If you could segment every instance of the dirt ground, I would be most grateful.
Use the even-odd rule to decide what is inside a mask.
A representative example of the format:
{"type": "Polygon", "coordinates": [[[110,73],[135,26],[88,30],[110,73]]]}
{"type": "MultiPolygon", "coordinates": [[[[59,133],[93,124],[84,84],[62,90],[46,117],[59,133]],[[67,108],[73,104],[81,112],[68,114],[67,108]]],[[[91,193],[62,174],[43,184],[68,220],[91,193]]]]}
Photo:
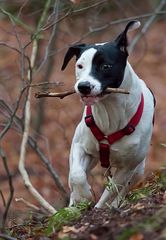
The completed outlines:
{"type": "MultiPolygon", "coordinates": [[[[162,240],[166,239],[166,169],[164,168],[152,174],[142,185],[130,192],[123,202],[122,207],[118,209],[107,207],[104,209],[94,209],[92,206],[82,212],[81,217],[76,217],[76,212],[72,217],[74,220],[69,219],[63,224],[64,219],[60,222],[52,222],[52,227],[48,234],[49,219],[38,213],[31,213],[31,217],[25,220],[23,224],[17,225],[11,223],[10,232],[12,236],[20,240],[25,239],[29,240],[31,239],[46,240],[50,239],[57,240],[110,240],[149,240],[149,238],[156,240],[162,240]]],[[[59,212],[59,220],[62,213],[59,212]]]]}

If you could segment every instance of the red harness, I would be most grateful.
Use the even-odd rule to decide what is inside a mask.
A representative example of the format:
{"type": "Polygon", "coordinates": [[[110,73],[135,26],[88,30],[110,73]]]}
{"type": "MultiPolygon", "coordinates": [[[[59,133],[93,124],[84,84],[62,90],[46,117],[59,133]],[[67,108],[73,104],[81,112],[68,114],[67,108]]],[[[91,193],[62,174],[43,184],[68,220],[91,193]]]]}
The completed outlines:
{"type": "Polygon", "coordinates": [[[118,131],[107,136],[100,130],[96,124],[92,114],[92,110],[91,106],[87,106],[86,109],[86,113],[85,122],[87,126],[88,127],[89,127],[92,133],[98,142],[99,144],[99,149],[101,166],[105,168],[108,168],[110,165],[109,161],[110,149],[110,145],[119,140],[124,136],[132,134],[135,130],[135,129],[141,118],[143,112],[144,104],[144,100],[143,93],[141,96],[141,100],[136,112],[132,118],[130,120],[126,126],[122,129],[118,130],[118,131]],[[102,141],[106,139],[107,143],[103,143],[102,141]]]}

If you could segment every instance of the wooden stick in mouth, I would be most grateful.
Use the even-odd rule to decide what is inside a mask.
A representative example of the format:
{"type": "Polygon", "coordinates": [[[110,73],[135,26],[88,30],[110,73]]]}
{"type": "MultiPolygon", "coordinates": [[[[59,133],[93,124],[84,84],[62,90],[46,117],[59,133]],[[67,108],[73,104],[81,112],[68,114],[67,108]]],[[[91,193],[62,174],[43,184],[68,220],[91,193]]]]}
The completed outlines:
{"type": "MultiPolygon", "coordinates": [[[[61,99],[62,99],[67,96],[75,93],[77,92],[73,89],[70,89],[72,90],[61,92],[41,92],[35,93],[35,97],[37,98],[48,97],[57,97],[61,99]]],[[[105,92],[106,94],[113,93],[129,94],[129,91],[125,90],[126,89],[116,88],[107,88],[105,92]]]]}

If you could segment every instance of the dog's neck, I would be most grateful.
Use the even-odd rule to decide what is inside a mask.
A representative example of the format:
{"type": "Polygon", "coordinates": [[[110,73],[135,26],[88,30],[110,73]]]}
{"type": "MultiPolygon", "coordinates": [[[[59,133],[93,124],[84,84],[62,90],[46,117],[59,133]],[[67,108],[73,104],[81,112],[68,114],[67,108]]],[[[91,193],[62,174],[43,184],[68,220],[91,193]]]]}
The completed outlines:
{"type": "Polygon", "coordinates": [[[120,87],[130,91],[130,95],[114,93],[110,94],[94,105],[93,104],[92,110],[94,118],[96,122],[96,123],[105,134],[109,134],[118,130],[124,127],[135,113],[140,102],[142,90],[141,85],[141,81],[132,68],[128,62],[126,66],[126,67],[123,81],[120,87]]]}

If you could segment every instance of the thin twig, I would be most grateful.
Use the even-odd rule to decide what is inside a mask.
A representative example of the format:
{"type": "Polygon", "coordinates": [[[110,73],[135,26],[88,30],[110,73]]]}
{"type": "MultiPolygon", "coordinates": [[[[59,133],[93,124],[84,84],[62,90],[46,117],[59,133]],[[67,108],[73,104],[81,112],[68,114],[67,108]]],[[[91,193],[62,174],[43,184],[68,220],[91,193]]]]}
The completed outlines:
{"type": "Polygon", "coordinates": [[[60,18],[45,26],[40,30],[43,31],[47,30],[51,28],[55,25],[56,25],[60,22],[64,20],[66,18],[73,15],[74,14],[80,14],[82,12],[86,11],[90,9],[98,6],[102,4],[103,4],[109,0],[105,0],[98,2],[89,6],[79,9],[75,9],[75,10],[72,8],[70,8],[66,14],[60,18]]]}
{"type": "Polygon", "coordinates": [[[0,233],[0,238],[4,239],[5,240],[17,240],[17,239],[9,236],[5,234],[0,233]]]}
{"type": "Polygon", "coordinates": [[[21,103],[22,96],[23,94],[26,89],[27,88],[23,88],[21,91],[16,103],[14,109],[10,118],[8,122],[0,134],[0,141],[8,131],[10,128],[13,122],[13,120],[16,114],[19,107],[20,101],[21,103]]]}
{"type": "Polygon", "coordinates": [[[101,1],[100,1],[91,5],[84,7],[83,7],[80,9],[73,10],[73,12],[74,14],[89,10],[89,9],[97,7],[102,4],[103,6],[105,2],[108,2],[108,0],[103,0],[101,1]]]}
{"type": "MultiPolygon", "coordinates": [[[[55,60],[54,56],[50,56],[50,53],[56,49],[57,45],[58,28],[58,24],[54,24],[46,47],[43,59],[41,59],[41,63],[40,64],[36,70],[36,75],[45,65],[45,71],[43,77],[43,81],[50,81],[50,78],[54,69],[55,64],[55,60]]],[[[40,133],[41,131],[42,124],[44,120],[45,114],[45,100],[44,98],[37,104],[39,104],[37,110],[36,116],[34,120],[34,128],[37,133],[40,133]]],[[[54,6],[53,11],[49,17],[49,18],[53,18],[55,21],[57,20],[60,13],[60,1],[58,0],[54,0],[54,6]]]]}
{"type": "MultiPolygon", "coordinates": [[[[125,23],[136,19],[142,19],[147,18],[155,15],[154,14],[154,12],[153,12],[151,13],[150,13],[139,15],[132,17],[126,17],[128,18],[114,20],[105,24],[105,25],[95,28],[90,28],[90,32],[92,33],[102,31],[113,25],[125,23]]],[[[161,15],[166,13],[166,11],[159,11],[155,13],[157,15],[161,15]]]]}
{"type": "MultiPolygon", "coordinates": [[[[29,133],[31,114],[31,93],[32,89],[31,86],[28,90],[27,95],[26,104],[25,102],[24,129],[23,136],[20,149],[19,168],[20,173],[21,173],[25,185],[31,193],[44,208],[51,214],[52,214],[56,213],[56,209],[49,204],[39,193],[33,186],[30,181],[28,174],[25,168],[26,144],[27,145],[29,133]]],[[[34,68],[38,50],[38,39],[37,37],[33,40],[32,45],[32,51],[30,61],[31,65],[31,69],[28,69],[27,78],[30,85],[32,82],[32,71],[30,71],[34,68]]],[[[42,27],[44,22],[47,15],[47,13],[51,3],[51,0],[47,0],[42,14],[38,24],[36,32],[36,37],[38,34],[38,30],[42,27]]]]}
{"type": "MultiPolygon", "coordinates": [[[[41,63],[37,70],[37,72],[41,70],[42,66],[43,67],[47,60],[49,55],[49,52],[53,49],[50,49],[54,47],[51,45],[55,44],[54,41],[55,43],[57,28],[57,24],[54,24],[53,26],[49,40],[45,50],[44,58],[41,63]]],[[[59,13],[59,0],[55,0],[53,13],[54,17],[54,21],[57,22],[58,17],[59,13]]]]}
{"type": "MultiPolygon", "coordinates": [[[[20,93],[17,100],[13,111],[11,117],[4,128],[0,134],[0,141],[8,131],[10,128],[12,124],[14,116],[15,116],[19,107],[22,97],[22,96],[24,92],[27,88],[27,86],[23,88],[20,93]]],[[[11,46],[4,42],[0,42],[0,45],[2,45],[10,49],[15,51],[21,55],[21,59],[22,58],[22,54],[24,54],[24,56],[28,63],[29,69],[31,73],[31,68],[30,61],[29,57],[26,55],[25,54],[26,53],[22,53],[22,50],[20,50],[12,46],[11,46]]]]}
{"type": "MultiPolygon", "coordinates": [[[[36,153],[39,157],[46,167],[48,171],[52,177],[59,191],[63,197],[66,203],[68,202],[68,195],[66,191],[62,182],[61,181],[59,176],[53,167],[51,163],[47,157],[45,155],[42,150],[38,145],[36,140],[32,136],[28,136],[28,143],[31,147],[36,153]]],[[[13,122],[14,122],[16,126],[15,130],[21,134],[22,134],[24,129],[22,120],[16,114],[13,118],[13,122]]],[[[5,110],[10,118],[11,118],[12,114],[12,110],[10,106],[6,105],[8,104],[2,100],[0,100],[0,104],[1,108],[5,109],[5,110]]]]}
{"type": "MultiPolygon", "coordinates": [[[[7,44],[7,43],[1,41],[0,44],[1,45],[6,47],[10,49],[15,51],[21,55],[22,54],[21,50],[18,49],[12,46],[7,44]]],[[[30,63],[29,58],[24,52],[24,56],[28,63],[28,66],[30,66],[30,63]]]]}
{"type": "Polygon", "coordinates": [[[24,77],[25,73],[25,61],[24,57],[25,53],[24,54],[25,49],[23,48],[22,43],[20,39],[18,31],[16,29],[16,24],[14,20],[12,20],[14,19],[10,17],[10,20],[13,26],[14,34],[16,38],[18,45],[20,49],[20,74],[22,82],[22,86],[24,86],[24,81],[25,81],[24,77]]]}
{"type": "Polygon", "coordinates": [[[140,32],[138,33],[131,43],[129,49],[130,52],[132,52],[137,43],[140,39],[148,30],[152,24],[156,19],[162,9],[166,3],[166,1],[165,0],[161,0],[159,4],[154,11],[153,15],[150,16],[150,17],[144,25],[140,32]]]}
{"type": "MultiPolygon", "coordinates": [[[[13,118],[14,118],[18,110],[22,97],[25,91],[26,90],[31,87],[37,86],[37,84],[30,84],[26,86],[21,90],[17,100],[15,104],[14,110],[12,112],[11,116],[9,120],[2,131],[1,130],[0,137],[0,141],[8,131],[10,128],[13,122],[13,118]]],[[[30,64],[29,62],[29,64],[29,75],[31,75],[32,70],[30,64]]],[[[28,63],[29,61],[28,59],[28,63]]],[[[40,86],[40,83],[39,84],[40,86]]]]}
{"type": "Polygon", "coordinates": [[[29,145],[33,148],[40,158],[47,168],[49,172],[54,180],[57,187],[59,191],[62,195],[66,203],[67,203],[69,199],[68,200],[68,195],[64,187],[62,182],[61,182],[60,178],[57,173],[53,167],[51,163],[47,158],[39,147],[37,143],[34,139],[35,138],[29,137],[28,140],[29,145]]]}
{"type": "Polygon", "coordinates": [[[1,227],[0,227],[3,232],[5,225],[7,217],[9,210],[13,197],[14,193],[14,189],[12,180],[12,176],[9,169],[7,161],[7,158],[2,148],[0,146],[0,155],[2,159],[8,179],[9,186],[10,192],[9,190],[9,195],[8,199],[6,203],[5,210],[3,214],[2,220],[1,227]]]}
{"type": "MultiPolygon", "coordinates": [[[[89,31],[84,34],[80,37],[81,38],[71,44],[72,45],[76,44],[87,38],[91,35],[95,33],[100,32],[107,29],[112,26],[115,25],[128,22],[136,19],[142,19],[147,18],[151,16],[154,16],[154,11],[153,13],[143,14],[144,15],[139,15],[132,17],[130,17],[122,19],[115,20],[107,23],[102,26],[94,28],[93,27],[89,27],[89,31]]],[[[162,12],[157,12],[156,15],[161,15],[166,13],[166,11],[160,11],[162,12]]]]}
{"type": "Polygon", "coordinates": [[[35,210],[39,211],[40,209],[40,208],[33,204],[27,201],[23,198],[15,198],[15,201],[18,202],[22,202],[29,207],[34,209],[35,210]]]}
{"type": "MultiPolygon", "coordinates": [[[[131,21],[137,19],[142,19],[146,18],[145,19],[151,16],[154,16],[154,12],[150,13],[141,15],[133,16],[135,17],[130,17],[122,19],[115,20],[107,23],[102,26],[94,28],[90,27],[89,26],[89,31],[84,34],[77,40],[71,43],[66,45],[62,48],[51,53],[48,55],[50,56],[54,55],[63,51],[69,47],[69,45],[71,46],[75,44],[79,43],[83,40],[87,38],[91,35],[98,32],[101,32],[114,25],[115,25],[128,22],[129,21],[131,21]]],[[[166,11],[160,11],[156,14],[157,16],[166,14],[166,11]]]]}
{"type": "MultiPolygon", "coordinates": [[[[49,213],[53,214],[57,211],[38,193],[38,192],[33,186],[30,181],[29,177],[25,168],[25,163],[26,147],[28,140],[29,130],[30,124],[31,110],[30,106],[31,96],[31,88],[29,88],[27,102],[26,100],[25,110],[25,114],[24,129],[22,141],[20,151],[19,166],[19,170],[22,176],[25,185],[31,193],[46,210],[50,212],[49,213]]],[[[37,48],[36,50],[37,44],[35,39],[35,42],[33,46],[32,56],[31,58],[32,68],[34,65],[35,57],[37,48]]],[[[28,79],[30,80],[29,76],[28,79]]]]}
{"type": "Polygon", "coordinates": [[[0,189],[0,196],[1,196],[4,207],[6,207],[6,202],[2,191],[0,189]]]}
{"type": "MultiPolygon", "coordinates": [[[[48,97],[57,97],[61,99],[62,99],[67,96],[76,93],[74,89],[71,90],[67,91],[65,91],[60,93],[54,92],[41,92],[35,93],[35,97],[37,98],[48,97]]],[[[107,88],[105,92],[106,94],[113,93],[129,94],[129,91],[123,89],[117,88],[107,88]]]]}

